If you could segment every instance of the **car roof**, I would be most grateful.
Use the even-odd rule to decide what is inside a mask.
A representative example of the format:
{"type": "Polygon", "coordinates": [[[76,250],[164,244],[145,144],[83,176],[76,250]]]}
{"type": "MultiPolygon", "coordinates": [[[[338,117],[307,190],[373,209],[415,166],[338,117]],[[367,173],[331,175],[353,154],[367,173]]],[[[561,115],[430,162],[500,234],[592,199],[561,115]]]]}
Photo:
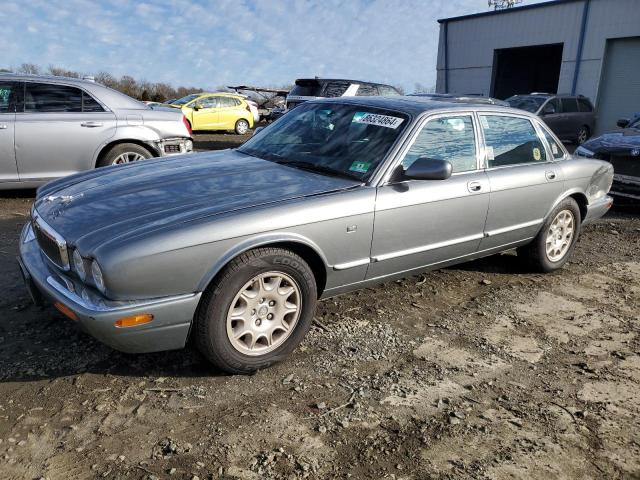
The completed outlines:
{"type": "Polygon", "coordinates": [[[534,117],[536,116],[522,110],[504,106],[475,102],[471,99],[459,101],[454,98],[433,99],[429,97],[409,96],[356,96],[354,97],[341,97],[327,98],[312,100],[306,103],[334,103],[367,106],[404,112],[413,116],[418,116],[428,111],[475,110],[516,114],[524,116],[534,117]]]}
{"type": "Polygon", "coordinates": [[[99,101],[111,109],[149,109],[146,105],[139,101],[123,93],[92,80],[71,77],[40,75],[24,74],[0,73],[0,80],[35,82],[40,82],[70,86],[74,86],[85,90],[97,97],[99,101]]]}
{"type": "Polygon", "coordinates": [[[371,85],[382,86],[390,87],[397,90],[396,88],[388,84],[381,83],[377,82],[365,81],[351,79],[339,78],[319,78],[300,78],[296,79],[294,83],[297,84],[298,81],[315,81],[319,83],[322,82],[346,82],[371,85]]]}

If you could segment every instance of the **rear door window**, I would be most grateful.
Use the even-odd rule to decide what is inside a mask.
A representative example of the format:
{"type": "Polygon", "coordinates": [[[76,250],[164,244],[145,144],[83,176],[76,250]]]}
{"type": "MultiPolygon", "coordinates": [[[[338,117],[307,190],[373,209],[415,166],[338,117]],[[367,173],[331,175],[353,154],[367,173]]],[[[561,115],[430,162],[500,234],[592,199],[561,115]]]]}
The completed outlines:
{"type": "Polygon", "coordinates": [[[563,113],[574,113],[579,111],[577,102],[576,98],[564,97],[566,98],[561,98],[562,109],[563,113]]]}
{"type": "Polygon", "coordinates": [[[403,167],[406,169],[420,157],[426,157],[431,159],[446,160],[452,164],[453,172],[461,172],[477,170],[477,162],[475,135],[471,115],[440,117],[427,122],[403,160],[403,167]]]}
{"type": "Polygon", "coordinates": [[[480,118],[487,150],[487,168],[533,163],[540,163],[546,161],[546,155],[544,145],[530,120],[524,118],[493,115],[481,115],[480,118]]]}
{"type": "Polygon", "coordinates": [[[24,107],[24,111],[28,113],[38,112],[41,113],[69,113],[82,112],[82,90],[77,88],[63,85],[27,82],[25,90],[24,107]]]}

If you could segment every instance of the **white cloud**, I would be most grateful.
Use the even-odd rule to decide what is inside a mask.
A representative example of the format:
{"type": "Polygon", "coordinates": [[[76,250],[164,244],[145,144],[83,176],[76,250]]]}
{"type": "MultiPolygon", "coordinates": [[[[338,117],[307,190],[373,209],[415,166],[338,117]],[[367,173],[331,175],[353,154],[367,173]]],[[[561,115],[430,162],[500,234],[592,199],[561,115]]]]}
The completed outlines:
{"type": "Polygon", "coordinates": [[[475,0],[445,0],[426,2],[422,0],[288,0],[284,1],[212,0],[197,3],[190,0],[148,0],[136,3],[125,0],[69,0],[55,3],[44,0],[21,2],[4,0],[0,15],[3,25],[0,31],[0,45],[4,45],[1,67],[17,66],[23,63],[51,64],[84,72],[108,71],[115,75],[127,74],[153,81],[166,81],[174,84],[210,87],[235,83],[270,85],[287,85],[298,77],[314,75],[339,76],[380,81],[412,88],[416,81],[429,86],[435,84],[435,65],[438,42],[438,18],[469,13],[482,9],[484,4],[475,0]]]}

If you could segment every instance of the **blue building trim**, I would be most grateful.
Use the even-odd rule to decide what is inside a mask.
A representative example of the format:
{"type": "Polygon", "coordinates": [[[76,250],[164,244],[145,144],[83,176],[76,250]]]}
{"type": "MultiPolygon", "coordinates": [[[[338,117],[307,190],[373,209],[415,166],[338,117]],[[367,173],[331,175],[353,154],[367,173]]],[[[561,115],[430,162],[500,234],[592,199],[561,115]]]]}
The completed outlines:
{"type": "Polygon", "coordinates": [[[582,58],[582,55],[587,25],[590,4],[590,0],[585,0],[583,11],[581,26],[578,43],[574,70],[574,74],[572,84],[571,94],[575,96],[582,58]]]}
{"type": "Polygon", "coordinates": [[[437,19],[438,23],[445,24],[449,22],[487,16],[489,16],[509,13],[552,6],[560,4],[571,3],[578,1],[584,1],[582,0],[552,0],[550,1],[534,4],[525,5],[518,7],[508,8],[500,10],[482,12],[455,17],[437,19]]]}

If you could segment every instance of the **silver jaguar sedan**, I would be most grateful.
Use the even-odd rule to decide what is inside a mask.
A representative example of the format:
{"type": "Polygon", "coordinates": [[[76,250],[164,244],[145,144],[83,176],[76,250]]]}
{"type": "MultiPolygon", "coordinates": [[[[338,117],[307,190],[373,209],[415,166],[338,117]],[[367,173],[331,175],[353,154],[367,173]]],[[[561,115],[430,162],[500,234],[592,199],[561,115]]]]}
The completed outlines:
{"type": "Polygon", "coordinates": [[[148,352],[182,348],[191,335],[204,355],[219,368],[232,373],[249,373],[283,359],[298,345],[310,327],[317,299],[516,248],[517,258],[546,273],[562,267],[570,257],[583,225],[605,214],[613,202],[607,194],[614,174],[609,162],[573,158],[536,115],[499,106],[409,98],[355,97],[307,102],[256,134],[239,149],[194,155],[190,162],[167,158],[96,170],[55,181],[41,188],[20,241],[20,263],[28,288],[37,302],[44,297],[94,337],[125,352],[148,352]]]}

